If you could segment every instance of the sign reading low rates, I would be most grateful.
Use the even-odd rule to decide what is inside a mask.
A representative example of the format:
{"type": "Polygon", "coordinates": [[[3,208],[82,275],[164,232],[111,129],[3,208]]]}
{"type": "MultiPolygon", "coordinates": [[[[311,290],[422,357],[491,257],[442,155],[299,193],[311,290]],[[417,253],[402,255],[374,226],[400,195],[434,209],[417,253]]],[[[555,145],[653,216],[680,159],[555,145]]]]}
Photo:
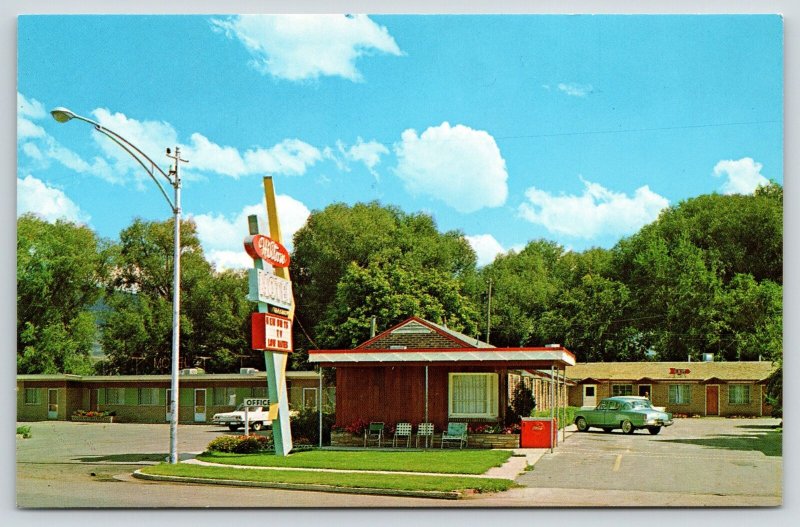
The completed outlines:
{"type": "Polygon", "coordinates": [[[267,350],[288,352],[292,352],[292,337],[291,322],[288,318],[261,312],[251,313],[252,341],[252,348],[259,350],[267,350]]]}

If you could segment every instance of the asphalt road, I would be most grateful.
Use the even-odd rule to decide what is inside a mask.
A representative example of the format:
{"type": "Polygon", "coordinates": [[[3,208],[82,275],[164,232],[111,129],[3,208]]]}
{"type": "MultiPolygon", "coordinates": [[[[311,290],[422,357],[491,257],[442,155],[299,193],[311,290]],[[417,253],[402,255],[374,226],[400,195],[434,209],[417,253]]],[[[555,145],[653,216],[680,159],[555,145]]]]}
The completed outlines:
{"type": "MultiPolygon", "coordinates": [[[[474,497],[457,501],[264,489],[155,483],[132,479],[129,473],[145,464],[164,459],[169,442],[168,425],[102,424],[59,422],[31,423],[33,438],[17,439],[16,504],[22,509],[81,508],[150,508],[349,507],[505,507],[686,506],[690,507],[775,506],[782,502],[782,472],[781,435],[773,430],[777,419],[709,419],[681,419],[656,437],[640,431],[630,437],[617,432],[572,433],[554,452],[543,455],[532,470],[518,477],[517,482],[525,487],[498,494],[474,497]]],[[[215,426],[193,425],[179,427],[179,451],[185,456],[202,451],[212,439],[229,431],[215,426]]]]}

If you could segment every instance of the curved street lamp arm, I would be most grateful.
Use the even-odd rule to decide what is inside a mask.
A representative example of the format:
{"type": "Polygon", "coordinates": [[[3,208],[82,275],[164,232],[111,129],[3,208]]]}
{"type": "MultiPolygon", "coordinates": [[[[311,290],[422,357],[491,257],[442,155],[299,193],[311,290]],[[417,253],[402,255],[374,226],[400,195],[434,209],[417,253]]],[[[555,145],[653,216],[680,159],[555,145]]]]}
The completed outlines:
{"type": "Polygon", "coordinates": [[[174,185],[172,179],[167,176],[149,157],[144,154],[137,148],[126,141],[122,137],[99,125],[95,124],[94,128],[108,137],[123,149],[137,161],[158,187],[160,191],[174,212],[176,211],[176,205],[168,195],[162,184],[156,178],[154,172],[154,167],[161,174],[168,179],[171,185],[174,185]],[[151,165],[149,168],[142,159],[137,154],[141,154],[151,165]]]}
{"type": "Polygon", "coordinates": [[[93,120],[76,114],[72,114],[72,118],[86,122],[92,125],[97,131],[102,133],[112,140],[138,162],[156,184],[173,211],[177,211],[177,205],[168,195],[163,186],[155,176],[156,172],[162,176],[174,187],[179,183],[162,170],[154,161],[136,146],[119,134],[105,127],[93,120]],[[147,163],[150,164],[149,168],[147,163]]]}

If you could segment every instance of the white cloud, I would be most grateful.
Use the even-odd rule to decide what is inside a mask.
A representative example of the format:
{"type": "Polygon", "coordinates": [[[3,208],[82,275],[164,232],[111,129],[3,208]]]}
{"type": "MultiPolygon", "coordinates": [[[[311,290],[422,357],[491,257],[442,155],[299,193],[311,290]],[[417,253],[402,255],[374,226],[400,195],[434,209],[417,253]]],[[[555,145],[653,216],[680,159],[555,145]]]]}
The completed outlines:
{"type": "MultiPolygon", "coordinates": [[[[263,232],[268,230],[263,204],[253,204],[245,207],[234,216],[230,217],[220,214],[200,214],[190,216],[196,223],[198,236],[208,260],[216,265],[217,269],[232,268],[248,268],[252,266],[252,259],[245,254],[242,242],[248,231],[248,215],[259,215],[259,223],[263,232]]],[[[311,211],[301,202],[287,195],[278,194],[276,198],[284,245],[291,250],[293,234],[304,225],[311,211]]]]}
{"type": "Polygon", "coordinates": [[[655,220],[661,210],[668,206],[668,200],[650,190],[648,186],[639,187],[632,197],[606,189],[598,184],[581,179],[586,187],[582,195],[554,195],[534,187],[528,188],[525,193],[527,200],[519,206],[520,215],[529,221],[544,226],[549,232],[588,239],[604,235],[626,235],[634,232],[646,224],[655,220]]]}
{"type": "Polygon", "coordinates": [[[358,162],[363,163],[373,176],[377,179],[380,177],[375,168],[381,161],[381,156],[389,153],[388,148],[384,144],[374,141],[365,142],[359,135],[355,144],[348,148],[343,142],[337,140],[337,147],[343,158],[338,157],[330,148],[326,148],[324,152],[325,157],[334,161],[339,169],[343,171],[349,171],[349,167],[348,162],[358,162]]]}
{"type": "Polygon", "coordinates": [[[309,166],[313,166],[316,162],[322,159],[322,154],[318,149],[298,139],[287,139],[269,149],[260,148],[247,150],[244,155],[244,159],[250,173],[278,173],[286,175],[303,175],[309,166]]]}
{"type": "Polygon", "coordinates": [[[508,177],[505,162],[493,137],[485,131],[475,130],[463,125],[450,126],[447,121],[438,126],[428,128],[419,137],[414,129],[408,129],[403,132],[401,142],[395,145],[395,152],[398,158],[396,173],[404,182],[407,190],[415,194],[424,194],[443,201],[450,206],[463,213],[473,212],[485,207],[495,207],[504,204],[508,194],[507,181],[508,177]]]}
{"type": "Polygon", "coordinates": [[[769,185],[769,180],[761,174],[762,164],[754,161],[751,157],[746,157],[735,161],[733,160],[723,160],[718,162],[715,166],[713,172],[715,177],[727,176],[727,180],[723,184],[721,189],[724,194],[750,194],[754,192],[758,186],[769,185]]]}
{"type": "Polygon", "coordinates": [[[79,207],[59,189],[49,186],[42,181],[28,174],[24,179],[17,178],[17,212],[18,216],[28,212],[34,213],[47,221],[53,222],[60,218],[79,223],[88,223],[90,217],[81,211],[79,207]]]}
{"type": "Polygon", "coordinates": [[[17,139],[36,138],[44,137],[46,134],[43,128],[26,118],[20,116],[17,120],[17,139]]]}
{"type": "Polygon", "coordinates": [[[563,83],[558,83],[558,90],[570,96],[578,97],[582,98],[593,92],[593,88],[591,84],[563,83]]]}
{"type": "Polygon", "coordinates": [[[227,38],[236,38],[251,53],[253,66],[263,73],[279,78],[295,81],[318,78],[324,76],[340,76],[353,81],[362,80],[355,63],[361,56],[382,53],[397,55],[403,54],[387,29],[376,24],[365,15],[346,16],[337,14],[313,15],[244,15],[212,20],[213,28],[226,34],[227,38]]]}
{"type": "Polygon", "coordinates": [[[23,94],[17,92],[17,101],[18,115],[30,118],[31,119],[43,119],[47,114],[42,103],[41,103],[35,99],[28,100],[23,94]]]}
{"type": "Polygon", "coordinates": [[[465,238],[476,253],[478,266],[484,266],[493,262],[498,255],[508,252],[491,234],[480,234],[478,235],[466,235],[465,238]]]}

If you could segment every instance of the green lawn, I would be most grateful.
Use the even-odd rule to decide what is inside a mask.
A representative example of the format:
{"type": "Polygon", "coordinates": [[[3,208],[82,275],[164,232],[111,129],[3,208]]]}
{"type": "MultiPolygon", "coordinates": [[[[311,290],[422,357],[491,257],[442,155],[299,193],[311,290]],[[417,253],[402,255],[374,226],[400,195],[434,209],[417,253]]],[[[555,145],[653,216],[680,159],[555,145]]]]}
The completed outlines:
{"type": "Polygon", "coordinates": [[[212,467],[180,463],[182,464],[162,464],[141,469],[144,473],[157,475],[230,480],[254,482],[307,484],[326,485],[345,488],[362,488],[400,490],[404,491],[413,490],[436,491],[445,492],[472,489],[482,493],[503,491],[517,486],[513,480],[452,476],[400,475],[365,473],[338,473],[307,471],[279,470],[258,470],[227,467],[212,467]]]}
{"type": "Polygon", "coordinates": [[[384,452],[371,450],[355,451],[315,450],[293,453],[283,458],[272,454],[235,454],[212,452],[206,452],[196,458],[208,462],[236,465],[299,468],[322,468],[352,470],[370,470],[443,473],[452,474],[482,474],[492,467],[501,466],[511,455],[511,451],[495,450],[438,450],[405,452],[389,451],[384,452]]]}

